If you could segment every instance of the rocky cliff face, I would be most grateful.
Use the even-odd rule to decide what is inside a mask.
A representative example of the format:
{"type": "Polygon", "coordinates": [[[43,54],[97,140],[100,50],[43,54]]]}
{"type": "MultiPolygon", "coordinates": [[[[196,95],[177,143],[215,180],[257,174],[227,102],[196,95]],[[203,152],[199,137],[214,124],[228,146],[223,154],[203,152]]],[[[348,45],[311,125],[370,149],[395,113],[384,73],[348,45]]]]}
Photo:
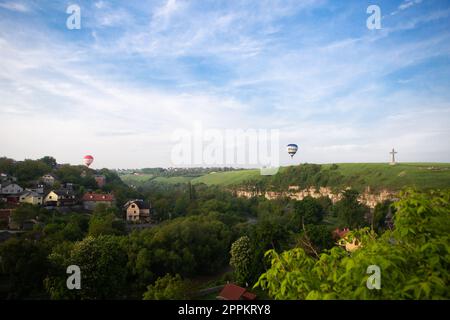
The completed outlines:
{"type": "MultiPolygon", "coordinates": [[[[282,197],[287,197],[298,200],[301,200],[308,196],[315,198],[326,197],[330,198],[333,203],[339,201],[342,197],[342,192],[334,193],[331,188],[325,187],[316,188],[312,187],[305,189],[300,189],[296,186],[290,186],[288,190],[284,192],[279,192],[269,191],[261,192],[245,190],[236,190],[236,196],[251,198],[249,197],[262,196],[270,200],[282,197]]],[[[375,207],[377,203],[383,202],[387,200],[395,200],[396,194],[388,190],[383,190],[377,193],[371,193],[370,188],[367,188],[359,197],[359,201],[363,204],[371,208],[375,207]]]]}

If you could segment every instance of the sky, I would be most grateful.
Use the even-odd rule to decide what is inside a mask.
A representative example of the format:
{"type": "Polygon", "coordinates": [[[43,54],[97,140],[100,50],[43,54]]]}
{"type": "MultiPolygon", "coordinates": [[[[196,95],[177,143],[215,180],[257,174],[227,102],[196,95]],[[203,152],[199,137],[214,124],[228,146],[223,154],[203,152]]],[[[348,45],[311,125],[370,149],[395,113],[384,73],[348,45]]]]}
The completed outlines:
{"type": "Polygon", "coordinates": [[[0,0],[0,155],[20,160],[51,155],[60,163],[80,164],[85,153],[95,156],[93,168],[175,167],[173,156],[175,131],[194,132],[195,125],[222,133],[226,130],[279,130],[278,153],[281,166],[300,163],[389,162],[392,147],[398,151],[397,160],[401,162],[450,162],[450,0],[343,1],[319,0],[235,0],[81,1],[19,1],[0,0]],[[369,29],[366,22],[373,12],[366,12],[369,5],[378,5],[381,13],[381,29],[369,29]],[[66,13],[70,4],[80,7],[80,29],[69,29],[66,22],[73,12],[66,13]],[[294,142],[300,147],[294,158],[290,158],[284,146],[294,142]]]}

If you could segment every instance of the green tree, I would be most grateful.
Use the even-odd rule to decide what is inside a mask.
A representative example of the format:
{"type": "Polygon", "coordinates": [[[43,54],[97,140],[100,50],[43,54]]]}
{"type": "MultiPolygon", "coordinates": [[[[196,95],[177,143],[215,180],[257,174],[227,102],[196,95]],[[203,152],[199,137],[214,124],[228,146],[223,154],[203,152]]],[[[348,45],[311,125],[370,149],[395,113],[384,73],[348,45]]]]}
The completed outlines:
{"type": "Polygon", "coordinates": [[[89,225],[88,234],[92,236],[105,235],[121,235],[125,234],[125,227],[123,222],[116,217],[117,213],[116,214],[117,209],[109,207],[104,204],[97,204],[89,221],[89,225]]]}
{"type": "Polygon", "coordinates": [[[188,299],[188,289],[189,287],[186,281],[183,280],[179,274],[172,276],[169,274],[167,274],[163,277],[158,278],[154,284],[147,287],[147,291],[144,293],[143,298],[145,300],[183,300],[188,299]]]}
{"type": "Polygon", "coordinates": [[[234,269],[235,280],[239,284],[244,285],[250,281],[251,273],[250,275],[253,254],[252,256],[250,239],[246,235],[237,240],[232,244],[230,253],[231,255],[230,264],[234,269]]]}
{"type": "Polygon", "coordinates": [[[12,238],[0,244],[0,273],[7,278],[9,286],[7,299],[31,298],[33,294],[40,294],[43,290],[43,282],[48,268],[47,257],[48,253],[45,247],[36,242],[29,240],[12,238]]]}
{"type": "Polygon", "coordinates": [[[40,159],[39,160],[47,165],[52,168],[55,168],[57,166],[57,162],[55,158],[50,156],[46,156],[40,159]]]}
{"type": "Polygon", "coordinates": [[[298,218],[299,228],[305,224],[317,224],[322,221],[325,214],[325,210],[318,200],[317,200],[309,196],[303,199],[303,200],[295,202],[295,213],[298,218]]]}
{"type": "Polygon", "coordinates": [[[334,247],[316,259],[310,256],[300,247],[279,254],[273,250],[267,252],[266,257],[270,259],[271,268],[260,277],[256,285],[268,291],[269,295],[276,299],[450,299],[448,284],[450,276],[449,244],[450,240],[450,191],[432,191],[424,194],[413,190],[407,190],[401,193],[399,201],[394,204],[397,210],[394,219],[395,229],[386,231],[380,236],[366,228],[351,232],[348,237],[358,239],[363,245],[355,251],[349,253],[341,247],[334,247]],[[380,266],[381,274],[381,290],[370,290],[366,285],[368,279],[367,268],[372,265],[380,266]]]}
{"type": "Polygon", "coordinates": [[[122,298],[126,286],[127,268],[127,257],[126,252],[122,245],[120,237],[108,236],[100,236],[95,238],[90,236],[72,245],[63,244],[54,248],[53,252],[49,255],[49,260],[52,265],[51,272],[45,283],[46,288],[52,299],[113,299],[122,298]],[[81,271],[81,290],[68,290],[66,286],[67,275],[65,271],[69,265],[76,265],[80,267],[81,271]]]}
{"type": "Polygon", "coordinates": [[[334,205],[334,211],[338,218],[339,223],[341,227],[357,228],[369,225],[368,224],[365,218],[366,213],[369,211],[367,207],[360,203],[359,204],[358,198],[359,194],[357,191],[350,189],[343,191],[343,198],[334,205]]]}

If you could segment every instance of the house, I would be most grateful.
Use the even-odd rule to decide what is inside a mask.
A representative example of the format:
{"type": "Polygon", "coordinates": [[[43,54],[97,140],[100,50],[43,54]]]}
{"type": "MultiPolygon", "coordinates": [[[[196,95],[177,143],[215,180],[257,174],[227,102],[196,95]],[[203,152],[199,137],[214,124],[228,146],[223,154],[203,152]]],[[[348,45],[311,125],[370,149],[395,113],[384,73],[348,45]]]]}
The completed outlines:
{"type": "Polygon", "coordinates": [[[127,202],[124,206],[124,207],[126,211],[126,220],[128,221],[145,222],[150,222],[150,204],[141,199],[137,199],[135,200],[131,200],[127,202]]]}
{"type": "Polygon", "coordinates": [[[41,181],[46,185],[53,186],[56,181],[56,177],[54,175],[50,174],[45,174],[45,175],[41,177],[41,181]]]}
{"type": "Polygon", "coordinates": [[[227,283],[217,297],[217,299],[222,300],[254,300],[256,299],[256,295],[250,292],[249,292],[244,288],[238,286],[234,284],[228,284],[227,283]]]}
{"type": "Polygon", "coordinates": [[[19,184],[8,182],[7,182],[0,185],[0,194],[7,195],[16,195],[21,193],[22,191],[23,193],[23,188],[18,185],[19,184]]]}
{"type": "Polygon", "coordinates": [[[106,177],[103,175],[95,175],[94,178],[99,188],[102,188],[106,183],[106,177]]]}
{"type": "Polygon", "coordinates": [[[31,191],[42,195],[43,193],[44,195],[44,185],[40,184],[36,184],[38,185],[35,185],[31,188],[26,188],[25,191],[31,191]]]}
{"type": "Polygon", "coordinates": [[[44,201],[45,205],[50,206],[64,207],[65,206],[71,206],[75,205],[77,201],[76,196],[73,190],[67,189],[60,189],[58,190],[54,190],[49,192],[45,198],[44,201]]]}
{"type": "Polygon", "coordinates": [[[20,203],[27,203],[35,205],[42,205],[43,203],[43,195],[33,191],[26,190],[20,195],[19,200],[20,203]]]}
{"type": "Polygon", "coordinates": [[[109,193],[92,193],[88,192],[83,195],[82,200],[84,209],[89,210],[94,210],[94,209],[97,204],[105,204],[108,206],[113,206],[115,203],[115,198],[113,194],[109,193]]]}

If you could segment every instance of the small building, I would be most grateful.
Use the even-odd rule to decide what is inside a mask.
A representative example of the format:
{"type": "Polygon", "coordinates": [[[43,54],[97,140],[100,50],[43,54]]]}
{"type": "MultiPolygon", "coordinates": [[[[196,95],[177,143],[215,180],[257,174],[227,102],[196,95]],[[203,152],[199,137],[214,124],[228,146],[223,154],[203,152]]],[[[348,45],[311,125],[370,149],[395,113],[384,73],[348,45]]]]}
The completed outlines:
{"type": "Polygon", "coordinates": [[[0,194],[7,195],[17,195],[23,192],[23,188],[17,184],[15,183],[8,182],[6,183],[0,184],[0,194]]]}
{"type": "Polygon", "coordinates": [[[109,193],[94,193],[88,192],[83,195],[82,200],[84,209],[93,211],[95,207],[98,204],[105,204],[108,206],[113,206],[115,203],[115,198],[113,194],[109,193]]]}
{"type": "Polygon", "coordinates": [[[54,190],[49,192],[45,198],[44,201],[45,205],[50,206],[62,207],[75,205],[77,201],[76,196],[73,190],[65,189],[60,189],[58,190],[54,190]]]}
{"type": "Polygon", "coordinates": [[[94,178],[96,182],[98,187],[101,188],[104,186],[105,186],[106,182],[106,177],[103,175],[95,175],[94,178]]]}
{"type": "Polygon", "coordinates": [[[43,195],[44,193],[44,185],[42,184],[37,184],[35,185],[31,188],[26,188],[25,191],[30,191],[43,195]]]}
{"type": "Polygon", "coordinates": [[[126,219],[127,221],[138,222],[150,222],[150,204],[141,199],[137,199],[135,200],[131,200],[127,202],[124,206],[126,213],[126,219]]]}
{"type": "Polygon", "coordinates": [[[45,175],[41,177],[41,181],[46,185],[51,186],[53,186],[57,179],[56,178],[53,174],[45,174],[45,175]]]}
{"type": "Polygon", "coordinates": [[[227,283],[217,297],[217,299],[222,300],[254,300],[256,299],[256,295],[252,293],[247,291],[246,289],[241,287],[234,284],[228,284],[227,283]]]}
{"type": "Polygon", "coordinates": [[[43,195],[33,191],[27,190],[20,195],[19,200],[20,203],[28,203],[34,205],[42,205],[43,203],[43,195]]]}

